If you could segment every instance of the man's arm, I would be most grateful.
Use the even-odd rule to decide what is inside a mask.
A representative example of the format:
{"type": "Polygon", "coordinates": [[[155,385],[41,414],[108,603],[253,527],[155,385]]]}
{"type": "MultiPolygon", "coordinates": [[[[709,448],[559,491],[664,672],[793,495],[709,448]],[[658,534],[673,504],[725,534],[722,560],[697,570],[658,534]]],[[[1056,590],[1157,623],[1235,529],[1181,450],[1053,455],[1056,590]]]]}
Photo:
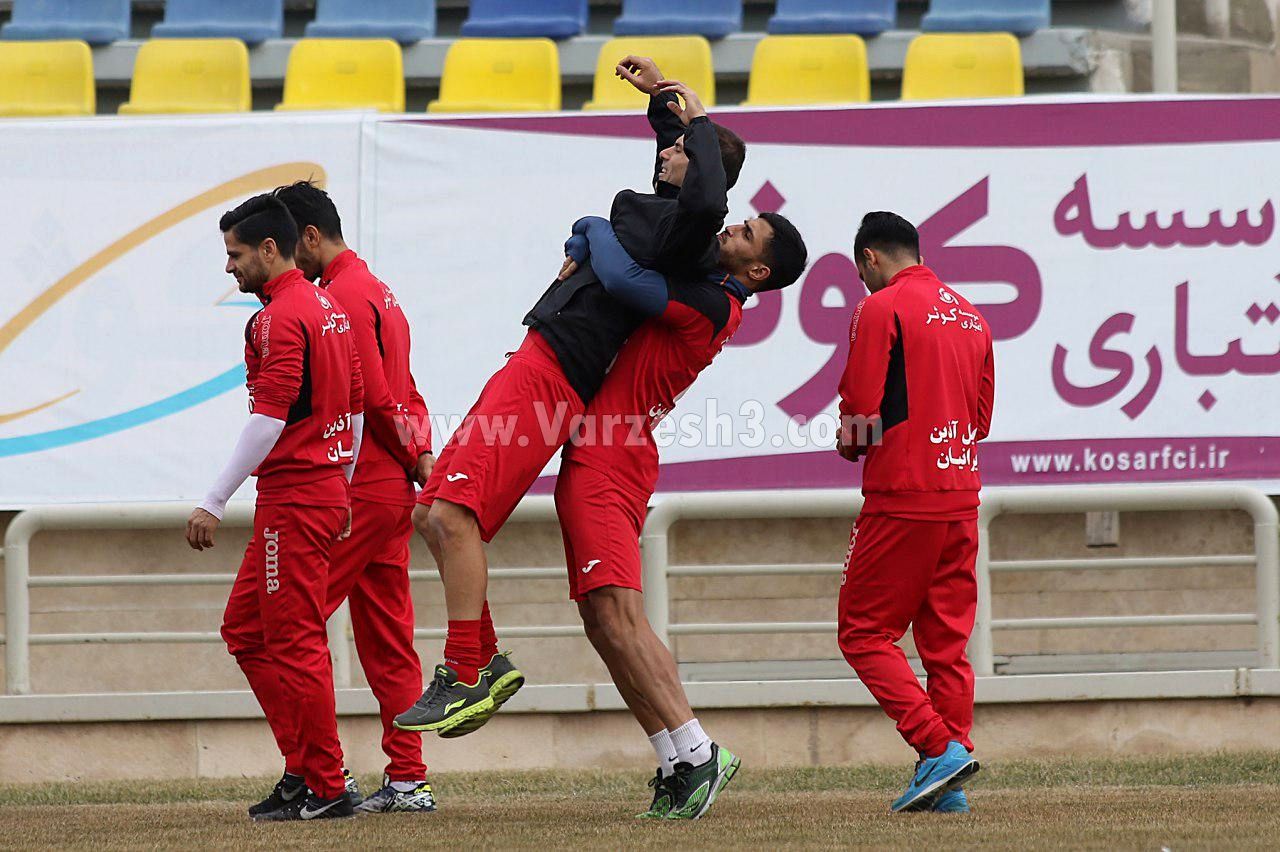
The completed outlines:
{"type": "Polygon", "coordinates": [[[724,224],[728,212],[727,179],[716,130],[696,94],[682,84],[674,81],[663,81],[664,92],[673,95],[678,94],[685,104],[680,113],[681,121],[687,124],[684,128],[684,151],[689,161],[674,210],[659,221],[653,244],[657,249],[655,254],[664,270],[687,267],[703,256],[724,224]]]}
{"type": "Polygon", "coordinates": [[[879,420],[890,354],[897,336],[897,329],[890,301],[882,299],[877,300],[867,297],[856,308],[851,322],[849,358],[839,385],[841,425],[837,446],[840,456],[853,462],[864,453],[872,436],[871,426],[879,420]]]}
{"type": "Polygon", "coordinates": [[[668,301],[668,281],[659,273],[640,266],[623,248],[608,220],[598,217],[587,217],[575,224],[575,231],[580,229],[589,247],[589,256],[592,268],[609,294],[628,306],[647,316],[657,316],[665,311],[668,301]]]}
{"type": "Polygon", "coordinates": [[[994,361],[992,343],[988,336],[987,345],[987,350],[980,381],[978,399],[978,421],[976,425],[978,440],[983,440],[988,436],[990,429],[994,399],[994,361]]]}
{"type": "Polygon", "coordinates": [[[661,92],[659,84],[664,78],[652,58],[628,55],[619,62],[615,70],[616,75],[630,83],[639,91],[650,96],[647,116],[656,138],[656,151],[652,185],[659,196],[675,198],[679,188],[658,180],[662,165],[660,153],[672,146],[685,131],[684,124],[668,104],[678,101],[674,93],[661,92]]]}

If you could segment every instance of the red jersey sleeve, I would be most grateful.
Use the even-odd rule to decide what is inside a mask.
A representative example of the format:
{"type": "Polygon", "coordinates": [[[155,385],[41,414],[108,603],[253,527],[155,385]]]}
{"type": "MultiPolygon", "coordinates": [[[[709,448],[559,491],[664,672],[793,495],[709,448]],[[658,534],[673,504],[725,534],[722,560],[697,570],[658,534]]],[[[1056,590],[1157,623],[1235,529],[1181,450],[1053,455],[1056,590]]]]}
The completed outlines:
{"type": "Polygon", "coordinates": [[[982,370],[978,393],[977,436],[979,440],[985,439],[989,433],[994,401],[994,362],[992,342],[988,336],[986,354],[982,370]]]}
{"type": "Polygon", "coordinates": [[[424,399],[417,388],[412,373],[409,377],[409,396],[408,411],[412,418],[411,424],[414,428],[415,438],[415,455],[432,452],[432,436],[428,409],[424,399]]]}
{"type": "Polygon", "coordinates": [[[301,388],[306,352],[305,332],[300,321],[294,317],[264,313],[253,331],[253,345],[260,357],[260,367],[253,391],[253,412],[287,422],[290,409],[298,399],[301,388]]]}
{"type": "Polygon", "coordinates": [[[351,415],[364,414],[366,397],[365,373],[357,348],[353,345],[351,349],[351,376],[349,404],[351,415]]]}
{"type": "Polygon", "coordinates": [[[891,300],[867,297],[856,308],[851,322],[849,357],[839,385],[840,413],[845,416],[878,417],[880,412],[891,350],[898,336],[891,300]]]}
{"type": "MultiPolygon", "coordinates": [[[[363,385],[363,409],[365,416],[365,429],[407,469],[416,464],[416,456],[405,439],[413,434],[387,384],[382,356],[378,346],[376,329],[377,319],[374,308],[367,300],[354,293],[345,296],[341,290],[331,287],[337,297],[345,305],[351,324],[354,346],[353,352],[357,356],[363,385]]],[[[353,399],[356,390],[353,382],[353,399]]]]}

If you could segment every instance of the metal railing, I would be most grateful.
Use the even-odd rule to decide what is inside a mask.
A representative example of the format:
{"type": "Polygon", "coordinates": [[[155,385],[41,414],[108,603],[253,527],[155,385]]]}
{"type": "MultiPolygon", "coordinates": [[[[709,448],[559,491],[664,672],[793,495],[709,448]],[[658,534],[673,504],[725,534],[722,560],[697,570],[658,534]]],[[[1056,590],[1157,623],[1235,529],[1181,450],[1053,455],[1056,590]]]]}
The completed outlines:
{"type": "MultiPolygon", "coordinates": [[[[1280,668],[1280,547],[1277,510],[1262,492],[1239,486],[1153,486],[1021,489],[988,489],[979,517],[978,610],[969,652],[978,675],[994,675],[993,630],[1077,629],[1159,626],[1256,624],[1258,657],[1265,668],[1280,668]],[[1253,564],[1256,568],[1256,611],[1252,613],[1098,616],[1050,618],[992,619],[990,574],[998,571],[1103,570],[1198,566],[1233,567],[1253,564]],[[1225,508],[1247,512],[1253,518],[1255,554],[990,561],[989,532],[992,521],[999,515],[1099,511],[1186,511],[1225,508]]],[[[6,637],[6,685],[8,694],[29,694],[31,645],[216,642],[221,638],[214,632],[123,632],[30,634],[30,588],[150,585],[230,585],[233,574],[196,574],[30,575],[30,540],[42,530],[180,529],[191,509],[187,504],[155,503],[40,507],[17,514],[5,534],[6,637]]],[[[854,518],[862,499],[848,490],[689,493],[663,496],[650,511],[641,540],[647,614],[659,636],[730,634],[835,633],[835,621],[670,623],[670,577],[822,575],[841,573],[840,565],[811,563],[672,565],[669,538],[672,525],[682,520],[854,518]]],[[[329,622],[337,685],[350,684],[351,667],[345,608],[329,622]]],[[[526,497],[511,518],[517,522],[548,522],[556,518],[551,497],[526,497]]],[[[571,637],[583,633],[580,624],[504,628],[504,638],[571,637]]],[[[491,568],[493,579],[555,579],[565,576],[563,567],[491,568]]],[[[224,527],[251,525],[252,506],[233,503],[222,522],[224,527]]],[[[443,629],[417,629],[416,638],[443,638],[443,629]]],[[[410,571],[413,580],[439,577],[435,570],[410,571]]]]}

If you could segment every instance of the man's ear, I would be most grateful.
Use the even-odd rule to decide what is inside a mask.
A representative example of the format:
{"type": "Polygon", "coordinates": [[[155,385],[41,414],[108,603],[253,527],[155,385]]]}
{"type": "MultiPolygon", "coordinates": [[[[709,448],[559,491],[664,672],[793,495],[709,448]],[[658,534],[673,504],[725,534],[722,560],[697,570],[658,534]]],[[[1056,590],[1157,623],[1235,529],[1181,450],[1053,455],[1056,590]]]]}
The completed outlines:
{"type": "Polygon", "coordinates": [[[308,246],[317,246],[321,243],[322,239],[317,227],[313,225],[308,225],[303,229],[302,236],[308,246]]]}
{"type": "Polygon", "coordinates": [[[747,275],[753,282],[758,284],[762,283],[769,278],[771,274],[771,270],[767,265],[757,262],[747,269],[747,275]]]}
{"type": "Polygon", "coordinates": [[[270,265],[274,258],[279,255],[279,250],[274,238],[268,237],[263,242],[259,248],[260,253],[264,262],[270,265]]]}

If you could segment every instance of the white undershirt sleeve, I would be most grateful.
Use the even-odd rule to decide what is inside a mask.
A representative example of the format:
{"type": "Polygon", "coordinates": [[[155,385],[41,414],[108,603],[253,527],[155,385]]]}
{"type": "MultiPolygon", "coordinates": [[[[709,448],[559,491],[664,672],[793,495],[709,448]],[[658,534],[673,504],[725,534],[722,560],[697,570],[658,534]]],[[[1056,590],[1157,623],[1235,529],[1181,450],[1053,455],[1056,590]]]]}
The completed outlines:
{"type": "Polygon", "coordinates": [[[197,506],[221,520],[228,500],[250,475],[266,458],[278,440],[286,425],[285,421],[259,414],[251,414],[239,438],[228,463],[202,502],[197,506]]]}
{"type": "Polygon", "coordinates": [[[364,413],[353,415],[351,427],[353,432],[352,457],[352,462],[344,467],[344,472],[348,482],[352,481],[358,461],[362,441],[362,437],[364,425],[364,413]]]}

